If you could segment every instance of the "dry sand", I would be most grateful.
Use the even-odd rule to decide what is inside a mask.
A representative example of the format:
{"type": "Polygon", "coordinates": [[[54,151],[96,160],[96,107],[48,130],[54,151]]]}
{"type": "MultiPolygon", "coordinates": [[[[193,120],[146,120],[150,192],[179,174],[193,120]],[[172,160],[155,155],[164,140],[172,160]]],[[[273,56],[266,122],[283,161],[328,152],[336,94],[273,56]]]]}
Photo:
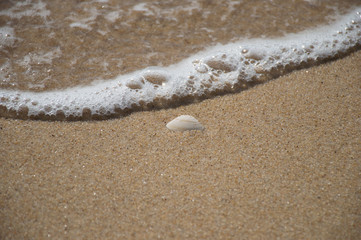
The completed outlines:
{"type": "Polygon", "coordinates": [[[359,239],[361,232],[361,50],[345,58],[320,66],[299,71],[234,95],[229,95],[174,109],[136,113],[124,118],[99,122],[49,122],[0,119],[1,176],[0,181],[0,239],[155,239],[221,239],[359,239]],[[207,127],[204,132],[170,132],[164,125],[180,114],[191,114],[207,127]]]}

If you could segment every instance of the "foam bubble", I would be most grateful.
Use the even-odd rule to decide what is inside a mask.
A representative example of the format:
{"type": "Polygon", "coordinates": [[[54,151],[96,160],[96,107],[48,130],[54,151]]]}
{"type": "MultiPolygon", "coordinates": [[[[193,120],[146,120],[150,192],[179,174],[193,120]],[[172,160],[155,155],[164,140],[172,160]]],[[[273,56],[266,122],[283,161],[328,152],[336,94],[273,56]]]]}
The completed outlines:
{"type": "Polygon", "coordinates": [[[163,68],[157,67],[150,68],[119,76],[115,79],[98,83],[90,86],[72,88],[64,90],[44,92],[40,93],[11,90],[0,90],[0,115],[6,117],[57,120],[79,120],[102,119],[126,115],[133,111],[167,107],[187,103],[216,95],[221,93],[238,91],[247,88],[257,82],[263,82],[294,70],[314,65],[333,58],[341,56],[359,47],[361,43],[361,19],[358,13],[352,13],[344,16],[332,25],[325,26],[295,34],[290,34],[285,37],[276,39],[245,39],[239,42],[225,45],[219,45],[197,54],[177,64],[163,68]]]}

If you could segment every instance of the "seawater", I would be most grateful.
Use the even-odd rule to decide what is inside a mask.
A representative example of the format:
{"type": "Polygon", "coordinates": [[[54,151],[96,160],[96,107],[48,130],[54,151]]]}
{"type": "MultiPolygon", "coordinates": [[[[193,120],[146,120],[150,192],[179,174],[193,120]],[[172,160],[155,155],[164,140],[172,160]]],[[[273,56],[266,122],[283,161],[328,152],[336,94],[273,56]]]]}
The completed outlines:
{"type": "Polygon", "coordinates": [[[312,66],[344,55],[361,47],[361,10],[356,1],[212,1],[207,0],[189,1],[114,1],[108,0],[86,1],[28,1],[1,1],[0,6],[0,116],[20,118],[59,120],[77,120],[100,119],[121,116],[133,111],[175,106],[220,94],[239,91],[257,83],[272,79],[296,69],[312,66]]]}

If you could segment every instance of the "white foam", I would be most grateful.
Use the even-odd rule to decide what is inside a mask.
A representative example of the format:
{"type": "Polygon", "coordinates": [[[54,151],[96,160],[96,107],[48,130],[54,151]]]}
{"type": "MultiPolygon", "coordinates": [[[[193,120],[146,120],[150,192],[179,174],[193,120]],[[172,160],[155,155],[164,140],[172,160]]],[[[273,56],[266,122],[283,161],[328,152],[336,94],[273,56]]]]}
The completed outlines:
{"type": "Polygon", "coordinates": [[[119,19],[121,15],[123,12],[123,10],[119,10],[117,11],[113,11],[107,14],[105,17],[107,20],[113,23],[114,22],[118,19],[119,19]]]}
{"type": "Polygon", "coordinates": [[[80,28],[88,30],[92,30],[92,29],[88,24],[79,22],[74,22],[69,25],[69,26],[73,28],[77,27],[80,28]]]}
{"type": "Polygon", "coordinates": [[[187,2],[183,2],[181,5],[170,8],[162,8],[157,6],[157,4],[140,3],[133,6],[132,11],[135,11],[140,12],[145,16],[159,16],[166,19],[171,19],[176,20],[174,17],[175,14],[181,11],[191,15],[193,10],[201,10],[203,15],[206,16],[210,14],[211,12],[201,7],[200,2],[199,0],[188,0],[187,2]]]}
{"type": "Polygon", "coordinates": [[[138,11],[143,12],[144,15],[147,16],[155,15],[153,11],[152,11],[147,7],[147,3],[140,3],[134,6],[133,7],[133,11],[138,11]]]}
{"type": "Polygon", "coordinates": [[[16,38],[14,36],[14,29],[12,27],[4,26],[5,27],[0,27],[0,49],[4,48],[4,47],[13,45],[13,42],[14,44],[16,38]]]}
{"type": "Polygon", "coordinates": [[[84,13],[83,15],[79,15],[73,14],[70,16],[66,18],[69,19],[72,21],[73,21],[69,26],[74,28],[75,27],[82,28],[88,30],[92,30],[92,27],[89,25],[91,25],[95,22],[94,21],[100,13],[99,12],[95,7],[91,7],[93,8],[85,8],[83,9],[84,13]]]}
{"type": "Polygon", "coordinates": [[[30,67],[30,64],[51,64],[53,60],[54,59],[60,57],[62,53],[60,49],[60,47],[55,47],[54,50],[46,52],[33,53],[29,53],[26,55],[24,57],[21,61],[18,62],[19,65],[26,67],[30,67]]]}
{"type": "Polygon", "coordinates": [[[19,19],[23,17],[24,16],[39,16],[43,18],[45,18],[49,16],[50,15],[50,11],[46,9],[46,4],[44,3],[40,0],[35,3],[30,2],[32,1],[26,0],[28,1],[21,2],[17,2],[14,6],[9,9],[0,11],[0,16],[8,16],[12,18],[16,18],[19,19]]]}
{"type": "Polygon", "coordinates": [[[265,81],[281,75],[286,72],[308,66],[344,53],[361,44],[361,17],[359,8],[354,12],[344,16],[332,25],[319,27],[314,29],[276,39],[245,39],[236,43],[215,46],[184,60],[177,64],[166,67],[153,67],[120,76],[114,79],[94,84],[90,86],[72,88],[64,90],[37,93],[12,90],[0,90],[0,113],[4,116],[52,119],[88,119],[101,117],[118,116],[133,110],[150,108],[154,106],[161,107],[181,104],[184,99],[188,101],[209,96],[214,93],[229,92],[242,88],[242,84],[257,81],[265,81]]]}

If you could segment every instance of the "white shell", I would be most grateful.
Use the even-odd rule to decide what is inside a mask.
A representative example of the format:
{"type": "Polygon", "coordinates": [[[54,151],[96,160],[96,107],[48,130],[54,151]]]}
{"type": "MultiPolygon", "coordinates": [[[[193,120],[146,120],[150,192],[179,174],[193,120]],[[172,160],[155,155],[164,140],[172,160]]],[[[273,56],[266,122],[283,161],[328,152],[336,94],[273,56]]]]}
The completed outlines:
{"type": "Polygon", "coordinates": [[[193,116],[187,115],[182,115],[178,117],[169,122],[166,126],[169,129],[175,131],[197,130],[203,130],[204,128],[204,126],[200,123],[199,123],[197,119],[196,120],[193,116]]]}

